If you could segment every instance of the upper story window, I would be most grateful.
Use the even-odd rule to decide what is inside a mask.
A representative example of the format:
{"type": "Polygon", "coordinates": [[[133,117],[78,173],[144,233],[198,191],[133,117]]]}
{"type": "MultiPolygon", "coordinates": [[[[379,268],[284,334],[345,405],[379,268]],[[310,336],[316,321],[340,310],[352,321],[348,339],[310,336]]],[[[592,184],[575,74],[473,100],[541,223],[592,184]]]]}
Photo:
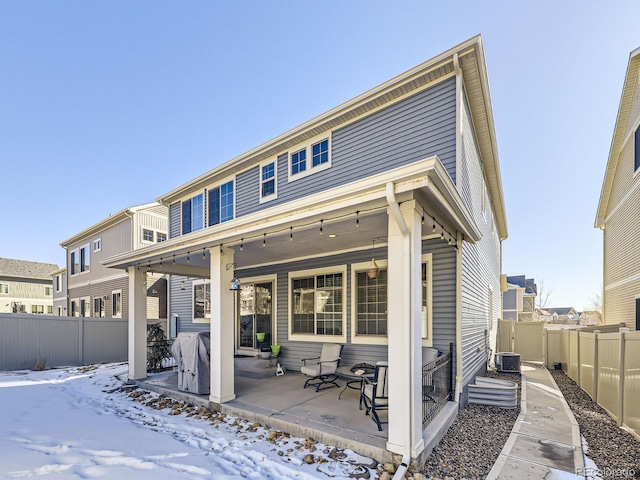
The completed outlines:
{"type": "Polygon", "coordinates": [[[234,219],[234,181],[232,180],[208,190],[208,226],[212,226],[230,220],[234,219]]]}
{"type": "Polygon", "coordinates": [[[167,234],[164,232],[156,232],[156,235],[157,243],[163,242],[167,240],[167,234]]]}
{"type": "Polygon", "coordinates": [[[62,291],[62,276],[60,275],[56,275],[55,278],[55,286],[56,292],[58,292],[62,291]]]}
{"type": "Polygon", "coordinates": [[[53,291],[53,287],[51,286],[45,286],[44,288],[44,292],[45,296],[52,296],[53,291]]]}
{"type": "Polygon", "coordinates": [[[204,224],[204,215],[203,194],[200,194],[182,202],[182,234],[185,234],[202,229],[204,224]]]}
{"type": "Polygon", "coordinates": [[[4,283],[0,283],[0,294],[8,294],[9,292],[9,284],[4,283]]]}
{"type": "Polygon", "coordinates": [[[636,129],[634,137],[634,172],[637,172],[640,168],[640,126],[636,129]]]}
{"type": "Polygon", "coordinates": [[[154,243],[154,231],[150,229],[143,228],[142,231],[142,238],[144,242],[154,243]]]}
{"type": "Polygon", "coordinates": [[[100,251],[101,249],[101,239],[97,239],[93,241],[93,251],[96,252],[100,251]]]}
{"type": "Polygon", "coordinates": [[[297,149],[290,154],[289,177],[290,181],[324,170],[331,166],[330,143],[330,138],[316,138],[308,142],[302,149],[297,149]],[[307,159],[311,159],[309,165],[307,159]]]}
{"type": "Polygon", "coordinates": [[[277,197],[276,192],[276,161],[261,165],[260,170],[260,197],[261,201],[273,199],[277,197]]]}
{"type": "Polygon", "coordinates": [[[81,248],[70,251],[70,274],[73,275],[90,271],[90,254],[89,245],[86,245],[81,248]]]}

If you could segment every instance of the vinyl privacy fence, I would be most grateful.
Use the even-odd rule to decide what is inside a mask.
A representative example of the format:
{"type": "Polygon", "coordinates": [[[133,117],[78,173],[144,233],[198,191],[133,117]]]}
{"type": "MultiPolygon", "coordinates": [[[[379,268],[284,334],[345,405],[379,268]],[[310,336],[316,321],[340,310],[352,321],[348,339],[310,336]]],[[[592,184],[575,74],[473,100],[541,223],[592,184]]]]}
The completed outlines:
{"type": "Polygon", "coordinates": [[[551,369],[554,364],[561,364],[561,368],[595,401],[605,409],[620,425],[625,427],[640,439],[640,364],[640,331],[630,331],[625,328],[618,328],[617,332],[606,333],[602,331],[607,327],[599,327],[603,330],[588,332],[577,330],[550,330],[546,332],[547,358],[547,367],[551,369]]]}
{"type": "Polygon", "coordinates": [[[63,317],[47,315],[15,314],[0,314],[0,370],[33,369],[38,362],[45,362],[46,367],[72,366],[106,362],[114,362],[127,361],[128,349],[128,319],[104,318],[63,317]]]}

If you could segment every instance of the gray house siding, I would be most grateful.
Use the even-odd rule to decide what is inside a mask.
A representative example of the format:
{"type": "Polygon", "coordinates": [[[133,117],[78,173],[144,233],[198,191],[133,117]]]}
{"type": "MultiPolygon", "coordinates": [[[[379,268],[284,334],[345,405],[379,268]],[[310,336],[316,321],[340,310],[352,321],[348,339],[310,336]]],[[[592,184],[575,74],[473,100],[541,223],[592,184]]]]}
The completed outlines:
{"type": "MultiPolygon", "coordinates": [[[[122,302],[122,318],[127,318],[128,314],[128,276],[124,275],[106,280],[77,287],[69,291],[69,295],[70,301],[76,299],[90,297],[91,316],[95,316],[93,301],[96,297],[108,296],[105,304],[105,317],[109,318],[113,317],[112,300],[112,292],[116,290],[122,290],[121,300],[122,302]]],[[[71,311],[67,313],[70,315],[71,311]]]]}
{"type": "MultiPolygon", "coordinates": [[[[461,300],[463,363],[463,387],[470,383],[479,371],[485,369],[491,354],[491,348],[495,343],[495,326],[500,315],[500,257],[501,247],[494,224],[494,215],[488,195],[483,188],[483,170],[468,106],[465,99],[462,112],[462,161],[459,186],[463,198],[482,234],[482,239],[474,245],[464,241],[462,247],[461,300]],[[483,193],[485,197],[485,212],[482,211],[483,193]],[[491,304],[492,312],[488,311],[491,304]]],[[[464,387],[462,403],[467,404],[467,391],[464,387]]]]}
{"type": "MultiPolygon", "coordinates": [[[[379,345],[350,344],[352,336],[351,325],[351,264],[370,261],[371,255],[370,251],[364,250],[319,258],[307,259],[290,263],[239,270],[235,272],[241,279],[251,277],[277,274],[277,303],[276,307],[278,344],[282,346],[281,362],[289,369],[299,370],[303,358],[319,356],[322,342],[310,342],[292,341],[288,340],[289,324],[289,296],[288,273],[318,268],[347,265],[347,276],[345,286],[347,342],[343,348],[342,364],[352,364],[362,362],[374,363],[387,358],[387,347],[379,345]]],[[[444,351],[449,350],[449,342],[455,342],[455,249],[439,239],[423,240],[423,253],[432,253],[432,315],[434,342],[435,347],[444,351]]],[[[190,332],[209,331],[209,323],[192,323],[192,293],[191,280],[186,277],[172,276],[170,281],[171,303],[171,315],[178,314],[178,331],[190,332]],[[182,291],[182,281],[186,283],[182,291]]],[[[381,250],[376,253],[376,259],[382,260],[386,259],[386,253],[381,250]]]]}
{"type": "MultiPolygon", "coordinates": [[[[353,123],[332,132],[331,143],[331,168],[293,181],[289,181],[288,168],[288,154],[280,154],[277,159],[277,198],[260,205],[259,190],[260,186],[258,165],[236,175],[236,195],[235,199],[236,217],[247,215],[269,207],[289,202],[342,185],[346,184],[435,155],[439,156],[452,179],[456,181],[455,162],[456,109],[455,78],[450,78],[353,123]]],[[[170,205],[170,238],[181,234],[181,223],[180,201],[170,205]]]]}

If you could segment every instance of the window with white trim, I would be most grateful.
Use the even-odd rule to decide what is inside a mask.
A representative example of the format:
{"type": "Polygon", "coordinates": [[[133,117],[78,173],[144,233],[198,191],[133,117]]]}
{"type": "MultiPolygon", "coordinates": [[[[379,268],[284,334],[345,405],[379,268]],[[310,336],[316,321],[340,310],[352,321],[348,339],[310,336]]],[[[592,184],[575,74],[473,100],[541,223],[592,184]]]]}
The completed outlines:
{"type": "Polygon", "coordinates": [[[94,317],[102,318],[105,317],[105,297],[94,297],[94,308],[93,313],[94,317]]]}
{"type": "Polygon", "coordinates": [[[156,240],[158,244],[167,240],[167,234],[164,232],[156,232],[156,240]]]}
{"type": "Polygon", "coordinates": [[[216,225],[233,219],[235,214],[234,205],[234,180],[230,180],[208,190],[208,226],[216,225]]]}
{"type": "Polygon", "coordinates": [[[5,294],[3,295],[9,294],[9,284],[5,283],[0,283],[0,294],[5,294]]]}
{"type": "Polygon", "coordinates": [[[277,170],[275,161],[270,162],[260,166],[260,197],[261,201],[271,200],[277,198],[276,183],[277,170]]]}
{"type": "Polygon", "coordinates": [[[78,317],[79,315],[80,310],[79,299],[72,299],[70,303],[71,311],[71,316],[74,317],[78,317]]]}
{"type": "Polygon", "coordinates": [[[182,202],[182,234],[185,234],[202,229],[204,225],[204,194],[199,194],[191,198],[182,202]]]}
{"type": "Polygon", "coordinates": [[[202,281],[194,281],[192,286],[193,292],[193,297],[192,295],[193,303],[192,305],[193,309],[193,319],[194,323],[205,323],[210,321],[211,313],[211,305],[210,300],[211,296],[210,289],[210,282],[200,280],[202,281]]]}
{"type": "Polygon", "coordinates": [[[79,251],[80,250],[76,249],[70,252],[70,275],[74,275],[79,273],[80,271],[79,255],[79,251]]]}
{"type": "Polygon", "coordinates": [[[31,313],[34,314],[44,314],[44,305],[32,305],[31,309],[31,313]]]}
{"type": "Polygon", "coordinates": [[[344,273],[337,271],[322,274],[294,273],[290,275],[292,334],[312,335],[324,337],[344,336],[344,289],[343,285],[344,273]]]}
{"type": "Polygon", "coordinates": [[[84,298],[80,298],[79,302],[80,316],[83,317],[90,317],[91,315],[91,309],[90,298],[88,297],[82,297],[84,298]]]}
{"type": "Polygon", "coordinates": [[[432,254],[422,254],[421,277],[421,306],[422,328],[422,333],[423,345],[432,341],[432,258],[432,254]]]}
{"type": "Polygon", "coordinates": [[[101,249],[101,238],[100,238],[93,241],[93,251],[96,252],[100,251],[101,249]]]}
{"type": "Polygon", "coordinates": [[[51,286],[45,286],[44,288],[44,292],[45,296],[52,296],[53,292],[53,287],[51,286]]]}
{"type": "Polygon", "coordinates": [[[90,272],[90,248],[88,244],[80,248],[80,272],[90,272]]]}
{"type": "Polygon", "coordinates": [[[122,318],[122,290],[112,291],[112,317],[118,318],[122,318]]]}
{"type": "Polygon", "coordinates": [[[48,305],[47,308],[47,313],[49,314],[53,314],[53,307],[52,305],[48,305]]]}
{"type": "Polygon", "coordinates": [[[62,290],[62,274],[61,276],[60,274],[55,276],[55,286],[56,292],[61,292],[62,290]]]}
{"type": "Polygon", "coordinates": [[[149,229],[145,228],[142,228],[142,241],[146,243],[153,243],[154,241],[154,230],[149,229]]]}
{"type": "Polygon", "coordinates": [[[294,180],[326,169],[331,166],[331,145],[329,137],[316,137],[300,148],[296,148],[292,150],[289,156],[289,181],[294,180]]]}
{"type": "Polygon", "coordinates": [[[377,278],[370,279],[366,270],[356,272],[356,335],[359,336],[365,335],[370,336],[387,336],[387,269],[380,269],[377,278]]]}
{"type": "Polygon", "coordinates": [[[62,306],[58,306],[57,309],[57,316],[62,316],[63,314],[63,308],[62,306]]]}

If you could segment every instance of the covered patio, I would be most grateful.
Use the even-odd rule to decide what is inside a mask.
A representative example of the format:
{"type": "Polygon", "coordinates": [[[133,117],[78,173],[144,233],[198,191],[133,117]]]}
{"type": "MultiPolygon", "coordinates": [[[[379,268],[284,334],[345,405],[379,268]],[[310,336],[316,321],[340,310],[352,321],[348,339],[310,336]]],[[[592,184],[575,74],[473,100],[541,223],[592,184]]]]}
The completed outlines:
{"type": "MultiPolygon", "coordinates": [[[[360,391],[346,387],[345,379],[337,380],[341,388],[330,388],[317,392],[312,388],[302,389],[306,377],[298,372],[288,372],[284,375],[275,376],[275,368],[264,367],[269,362],[256,358],[236,358],[234,384],[236,398],[226,403],[214,404],[209,400],[209,396],[180,391],[177,386],[177,372],[173,371],[151,374],[145,379],[132,381],[138,386],[190,404],[211,408],[226,414],[261,424],[303,438],[311,438],[322,443],[351,450],[381,462],[392,462],[392,453],[387,450],[388,427],[379,432],[374,421],[359,408],[360,391]]],[[[443,425],[454,417],[458,407],[456,402],[446,401],[440,412],[423,432],[423,439],[429,451],[436,445],[446,430],[443,425]]],[[[381,411],[382,420],[387,420],[387,411],[381,411]]]]}

